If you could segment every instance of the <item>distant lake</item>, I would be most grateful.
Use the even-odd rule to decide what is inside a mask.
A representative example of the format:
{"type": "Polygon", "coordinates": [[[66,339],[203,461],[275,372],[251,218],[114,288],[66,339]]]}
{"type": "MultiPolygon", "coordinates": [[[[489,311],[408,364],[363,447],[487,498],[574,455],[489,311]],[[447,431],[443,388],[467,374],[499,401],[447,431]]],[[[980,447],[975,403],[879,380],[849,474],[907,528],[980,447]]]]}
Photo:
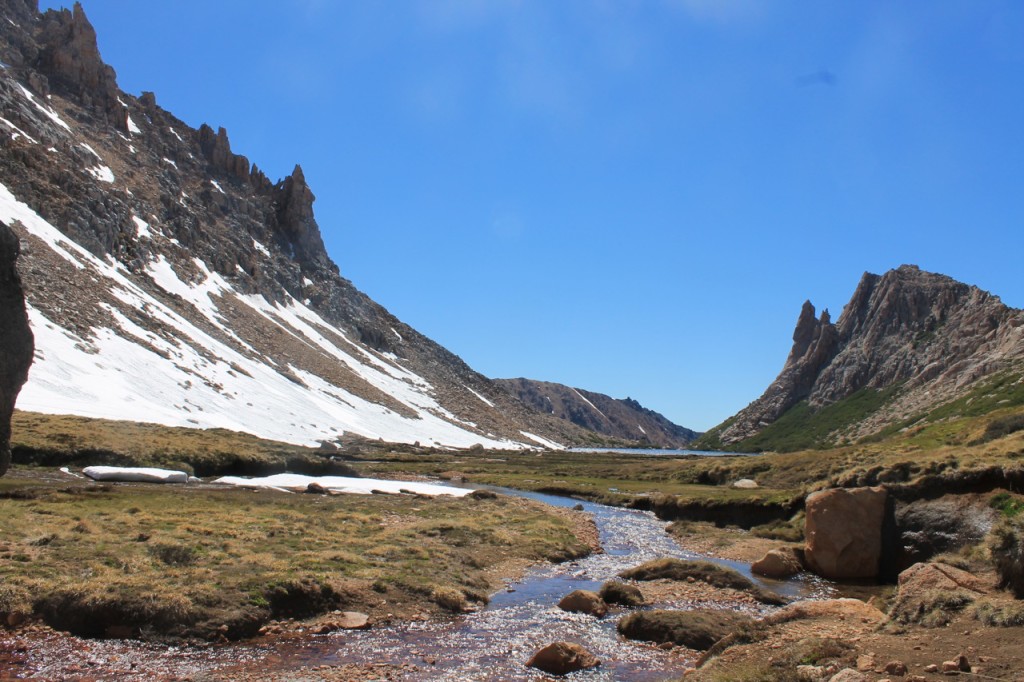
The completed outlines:
{"type": "Polygon", "coordinates": [[[709,457],[732,456],[754,456],[760,453],[746,453],[715,451],[708,451],[677,449],[617,448],[568,448],[566,452],[585,453],[611,453],[648,456],[692,456],[709,457]]]}

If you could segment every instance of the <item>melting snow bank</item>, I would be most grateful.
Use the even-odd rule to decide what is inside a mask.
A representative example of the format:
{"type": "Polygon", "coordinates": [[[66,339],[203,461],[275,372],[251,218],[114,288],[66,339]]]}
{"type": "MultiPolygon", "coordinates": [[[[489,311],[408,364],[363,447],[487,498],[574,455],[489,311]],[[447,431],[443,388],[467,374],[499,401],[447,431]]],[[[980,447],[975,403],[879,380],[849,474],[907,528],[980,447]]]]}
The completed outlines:
{"type": "Polygon", "coordinates": [[[292,491],[305,491],[310,484],[316,484],[331,492],[357,494],[371,494],[375,492],[388,493],[410,493],[428,495],[446,495],[461,497],[469,494],[472,490],[443,485],[404,481],[396,481],[367,478],[355,478],[332,476],[319,477],[285,473],[259,478],[246,478],[230,476],[219,478],[212,482],[249,488],[268,488],[292,491]]]}
{"type": "Polygon", "coordinates": [[[189,476],[186,472],[154,468],[99,466],[89,466],[82,470],[83,474],[94,480],[103,481],[120,481],[166,483],[189,483],[189,476]]]}

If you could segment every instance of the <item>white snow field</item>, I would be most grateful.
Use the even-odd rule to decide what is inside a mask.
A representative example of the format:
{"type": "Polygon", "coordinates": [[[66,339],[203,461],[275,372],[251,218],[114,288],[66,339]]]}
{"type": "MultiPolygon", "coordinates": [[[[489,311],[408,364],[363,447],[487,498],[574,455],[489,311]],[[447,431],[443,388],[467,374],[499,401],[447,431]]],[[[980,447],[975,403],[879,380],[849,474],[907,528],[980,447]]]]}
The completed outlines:
{"type": "MultiPolygon", "coordinates": [[[[0,183],[0,221],[21,223],[22,227],[78,269],[88,273],[118,301],[118,305],[103,303],[110,319],[85,339],[74,334],[67,320],[49,318],[30,304],[29,317],[35,337],[36,357],[17,403],[22,410],[203,428],[223,428],[310,447],[346,433],[391,442],[465,448],[478,443],[491,448],[520,448],[558,445],[524,432],[530,443],[488,437],[437,403],[430,382],[401,366],[397,358],[379,356],[351,340],[304,304],[290,297],[284,305],[273,304],[259,296],[237,294],[229,282],[197,260],[193,262],[204,278],[196,284],[182,279],[162,254],[147,264],[146,274],[162,289],[181,298],[235,345],[211,336],[137,284],[120,264],[98,259],[47,222],[0,183]],[[358,377],[406,406],[414,417],[365,399],[293,365],[275,366],[272,360],[253,350],[223,319],[217,303],[226,299],[262,317],[330,362],[343,364],[358,377]],[[129,310],[142,311],[169,332],[158,334],[139,325],[124,313],[129,310]],[[333,330],[329,339],[316,329],[333,330]]],[[[134,218],[139,235],[152,240],[168,240],[157,225],[134,218]]]]}

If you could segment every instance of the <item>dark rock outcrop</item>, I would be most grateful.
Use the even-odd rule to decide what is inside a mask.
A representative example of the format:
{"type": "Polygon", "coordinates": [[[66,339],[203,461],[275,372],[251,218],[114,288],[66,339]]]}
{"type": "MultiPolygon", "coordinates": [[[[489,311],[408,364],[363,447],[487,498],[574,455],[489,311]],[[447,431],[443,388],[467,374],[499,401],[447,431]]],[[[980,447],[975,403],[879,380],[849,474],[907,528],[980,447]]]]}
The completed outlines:
{"type": "Polygon", "coordinates": [[[813,411],[829,406],[864,389],[879,390],[899,386],[899,394],[883,409],[843,426],[849,436],[867,435],[892,422],[963,394],[983,378],[1024,364],[1024,311],[1007,307],[994,295],[942,275],[926,272],[912,265],[904,265],[881,276],[866,272],[836,323],[832,323],[827,310],[817,319],[811,302],[804,302],[793,336],[793,346],[780,374],[761,396],[713,432],[722,444],[738,443],[757,434],[804,400],[813,411]]]}
{"type": "Polygon", "coordinates": [[[65,88],[79,97],[87,107],[93,108],[104,115],[118,130],[127,131],[127,120],[125,111],[118,101],[118,91],[115,71],[100,58],[95,30],[87,19],[80,3],[76,2],[71,10],[50,10],[42,15],[38,41],[40,45],[37,65],[47,76],[51,85],[65,88]]]}
{"type": "Polygon", "coordinates": [[[20,251],[18,238],[7,225],[0,223],[0,477],[6,473],[10,463],[10,424],[17,396],[28,375],[33,356],[33,336],[29,327],[21,281],[15,264],[20,251]]]}

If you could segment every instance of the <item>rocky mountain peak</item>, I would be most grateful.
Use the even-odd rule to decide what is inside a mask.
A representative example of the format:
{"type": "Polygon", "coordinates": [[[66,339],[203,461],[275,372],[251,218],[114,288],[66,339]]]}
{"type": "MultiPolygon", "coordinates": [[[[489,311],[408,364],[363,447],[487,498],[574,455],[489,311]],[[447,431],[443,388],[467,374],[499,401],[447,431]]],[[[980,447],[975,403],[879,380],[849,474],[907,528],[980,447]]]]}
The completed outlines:
{"type": "Polygon", "coordinates": [[[295,258],[305,268],[314,268],[327,266],[331,262],[326,252],[320,231],[313,213],[314,194],[308,185],[300,165],[296,165],[292,173],[284,179],[275,187],[278,224],[280,232],[285,239],[295,258]]]}
{"type": "Polygon", "coordinates": [[[250,173],[250,164],[246,157],[232,153],[226,129],[221,126],[215,134],[212,128],[204,122],[199,129],[199,144],[204,156],[208,159],[215,170],[240,180],[248,181],[250,173]]]}
{"type": "Polygon", "coordinates": [[[72,9],[49,10],[41,16],[37,41],[40,47],[35,66],[44,73],[53,86],[66,88],[77,95],[85,106],[94,108],[101,113],[122,132],[127,132],[126,116],[118,101],[118,92],[115,70],[103,62],[99,52],[96,33],[80,3],[76,2],[72,9]]]}
{"type": "MultiPolygon", "coordinates": [[[[803,304],[793,336],[793,346],[780,374],[761,396],[720,429],[722,443],[743,441],[771,424],[797,404],[805,400],[811,409],[821,409],[865,389],[881,390],[899,384],[902,393],[890,407],[893,414],[906,411],[927,402],[952,398],[976,381],[1024,360],[1024,312],[1004,306],[998,297],[943,275],[924,271],[913,265],[904,265],[880,275],[865,272],[836,324],[831,322],[827,310],[817,319],[810,300],[803,304]]],[[[870,430],[878,421],[862,425],[870,430]]]]}

